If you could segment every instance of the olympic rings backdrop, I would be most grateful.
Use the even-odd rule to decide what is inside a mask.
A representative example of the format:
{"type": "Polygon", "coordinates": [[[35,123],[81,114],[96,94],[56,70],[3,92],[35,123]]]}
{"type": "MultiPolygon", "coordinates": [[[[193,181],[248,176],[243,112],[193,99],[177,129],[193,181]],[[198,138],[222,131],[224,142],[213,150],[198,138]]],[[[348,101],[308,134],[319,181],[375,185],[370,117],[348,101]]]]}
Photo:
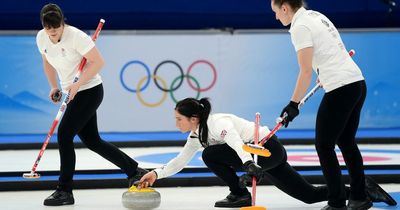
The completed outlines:
{"type": "Polygon", "coordinates": [[[210,90],[215,84],[217,80],[217,71],[214,65],[210,62],[206,60],[196,60],[192,63],[189,66],[185,72],[180,64],[172,60],[165,60],[160,62],[154,69],[153,73],[150,72],[150,67],[146,64],[141,61],[137,60],[132,60],[127,63],[123,66],[120,74],[120,78],[122,86],[128,91],[136,94],[138,101],[143,105],[149,107],[158,107],[166,100],[168,92],[173,101],[177,103],[178,101],[174,95],[174,92],[178,90],[182,86],[185,79],[186,79],[188,85],[192,90],[196,92],[196,96],[193,98],[199,99],[201,93],[210,90]],[[212,72],[212,80],[209,84],[204,87],[201,86],[199,82],[195,77],[190,74],[196,66],[202,65],[202,64],[207,66],[212,72]],[[151,81],[153,81],[155,86],[161,91],[163,92],[161,99],[156,102],[152,103],[145,101],[142,95],[142,92],[147,89],[151,81]],[[145,71],[145,76],[142,77],[137,84],[132,86],[130,80],[126,81],[125,77],[125,72],[128,71],[129,67],[136,66],[142,67],[145,71]],[[165,65],[172,65],[176,68],[177,76],[169,83],[162,77],[157,74],[165,65]]]}
{"type": "MultiPolygon", "coordinates": [[[[104,99],[97,113],[99,130],[103,132],[129,132],[176,131],[174,109],[176,101],[189,97],[199,98],[206,97],[211,98],[213,112],[232,113],[252,121],[256,112],[261,112],[261,123],[270,127],[274,126],[276,118],[290,99],[298,72],[296,55],[287,32],[244,33],[204,32],[195,33],[176,32],[156,34],[116,33],[111,32],[102,34],[95,43],[105,60],[105,67],[99,72],[103,79],[104,99]]],[[[49,86],[43,71],[41,58],[35,42],[35,35],[17,36],[1,35],[0,40],[0,63],[2,64],[0,82],[0,134],[47,133],[59,107],[48,100],[49,86]]],[[[398,49],[400,49],[400,32],[379,32],[354,31],[341,33],[347,49],[356,49],[355,60],[362,70],[367,82],[368,94],[362,111],[360,128],[400,128],[400,84],[397,80],[400,76],[400,66],[398,62],[398,49]]],[[[289,129],[314,129],[315,117],[323,92],[319,90],[302,109],[301,113],[291,125],[289,129]]]]}

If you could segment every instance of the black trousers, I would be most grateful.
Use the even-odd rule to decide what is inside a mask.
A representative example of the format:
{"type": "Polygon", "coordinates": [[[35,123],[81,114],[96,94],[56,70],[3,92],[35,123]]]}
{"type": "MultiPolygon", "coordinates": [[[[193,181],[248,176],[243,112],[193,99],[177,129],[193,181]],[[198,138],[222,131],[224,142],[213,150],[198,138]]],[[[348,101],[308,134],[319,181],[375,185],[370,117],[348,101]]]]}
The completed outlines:
{"type": "Polygon", "coordinates": [[[75,165],[76,159],[73,142],[75,135],[78,135],[84,144],[91,150],[97,153],[117,166],[129,177],[133,176],[136,172],[138,163],[120,150],[115,146],[101,139],[98,132],[96,111],[103,99],[103,86],[101,84],[92,88],[78,92],[73,100],[69,103],[58,128],[58,140],[60,160],[60,173],[58,189],[59,190],[72,192],[73,186],[73,176],[75,169],[75,165]]]}
{"type": "MultiPolygon", "coordinates": [[[[258,164],[264,169],[266,178],[282,191],[293,197],[306,203],[313,203],[327,200],[328,190],[326,186],[317,187],[310,184],[297,172],[288,164],[286,151],[282,145],[274,135],[264,146],[265,148],[269,149],[272,154],[269,158],[258,156],[258,164]]],[[[243,165],[242,161],[234,150],[226,144],[221,145],[216,145],[205,148],[202,154],[203,160],[210,170],[211,170],[229,186],[231,193],[238,195],[248,192],[248,190],[240,188],[238,183],[239,179],[235,169],[241,169],[243,165]]]]}
{"type": "Polygon", "coordinates": [[[345,161],[351,180],[350,185],[351,189],[350,198],[357,200],[365,199],[365,179],[363,167],[363,162],[361,154],[355,140],[355,136],[359,124],[360,114],[366,95],[366,86],[365,81],[361,81],[352,83],[332,91],[325,94],[322,100],[318,111],[316,123],[316,141],[315,143],[323,173],[329,189],[328,200],[328,204],[334,207],[340,207],[345,205],[346,196],[344,191],[345,186],[342,179],[340,167],[335,151],[335,145],[338,145],[345,161]]]}

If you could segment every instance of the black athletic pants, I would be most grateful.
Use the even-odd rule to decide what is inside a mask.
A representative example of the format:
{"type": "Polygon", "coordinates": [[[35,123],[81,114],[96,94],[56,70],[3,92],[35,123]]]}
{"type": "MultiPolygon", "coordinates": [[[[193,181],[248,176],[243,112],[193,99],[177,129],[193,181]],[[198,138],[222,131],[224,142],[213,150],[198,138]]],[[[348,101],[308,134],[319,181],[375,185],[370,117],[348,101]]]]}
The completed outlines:
{"type": "Polygon", "coordinates": [[[76,160],[73,142],[74,136],[78,135],[83,143],[91,150],[97,153],[117,166],[130,177],[136,174],[138,163],[120,150],[115,146],[101,139],[98,132],[96,111],[103,99],[103,86],[101,84],[92,88],[78,92],[73,100],[69,103],[58,128],[58,140],[60,159],[60,173],[58,190],[72,192],[73,186],[73,176],[75,169],[75,164],[76,160]]]}
{"type": "MultiPolygon", "coordinates": [[[[315,187],[309,183],[288,164],[286,151],[282,145],[274,135],[264,146],[269,149],[272,155],[268,158],[260,156],[258,158],[258,163],[265,171],[265,177],[281,190],[291,196],[306,203],[313,203],[327,200],[328,190],[326,186],[315,187]]],[[[215,145],[205,148],[202,154],[203,160],[210,170],[211,170],[229,186],[230,192],[237,195],[241,195],[248,192],[248,190],[240,188],[238,184],[239,179],[236,173],[235,169],[242,168],[243,164],[236,152],[226,144],[215,145]]]]}
{"type": "Polygon", "coordinates": [[[341,207],[345,205],[346,196],[344,191],[345,186],[342,179],[340,167],[335,151],[335,145],[338,145],[345,161],[351,180],[350,185],[351,189],[350,198],[356,200],[360,200],[365,199],[365,181],[362,156],[355,141],[356,132],[359,124],[360,114],[366,95],[366,86],[365,81],[359,81],[339,88],[325,94],[321,102],[318,112],[316,123],[316,147],[325,179],[329,189],[328,200],[328,204],[333,207],[341,207]]]}

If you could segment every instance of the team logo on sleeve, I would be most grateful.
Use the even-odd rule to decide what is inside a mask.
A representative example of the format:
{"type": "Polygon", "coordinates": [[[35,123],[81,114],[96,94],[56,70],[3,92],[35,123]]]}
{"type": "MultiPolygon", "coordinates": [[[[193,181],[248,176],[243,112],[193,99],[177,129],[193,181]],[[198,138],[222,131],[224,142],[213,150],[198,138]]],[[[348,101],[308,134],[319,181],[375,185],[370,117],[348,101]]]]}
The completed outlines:
{"type": "Polygon", "coordinates": [[[227,131],[226,130],[222,130],[221,134],[220,135],[221,139],[224,139],[227,133],[227,131]]]}
{"type": "Polygon", "coordinates": [[[321,20],[321,21],[325,26],[329,28],[330,26],[328,22],[326,20],[322,19],[321,20]]]}

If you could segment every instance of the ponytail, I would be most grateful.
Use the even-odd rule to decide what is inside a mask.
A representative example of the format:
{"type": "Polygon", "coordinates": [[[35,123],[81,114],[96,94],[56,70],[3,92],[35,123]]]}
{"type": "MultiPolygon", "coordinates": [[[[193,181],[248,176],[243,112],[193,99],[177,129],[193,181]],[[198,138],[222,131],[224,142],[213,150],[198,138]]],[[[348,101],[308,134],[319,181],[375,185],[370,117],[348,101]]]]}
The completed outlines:
{"type": "Polygon", "coordinates": [[[209,98],[204,98],[200,99],[199,103],[203,110],[199,119],[200,119],[199,126],[199,137],[200,143],[204,146],[202,147],[207,147],[208,145],[208,127],[207,122],[209,115],[211,111],[211,105],[208,99],[209,98]]]}

